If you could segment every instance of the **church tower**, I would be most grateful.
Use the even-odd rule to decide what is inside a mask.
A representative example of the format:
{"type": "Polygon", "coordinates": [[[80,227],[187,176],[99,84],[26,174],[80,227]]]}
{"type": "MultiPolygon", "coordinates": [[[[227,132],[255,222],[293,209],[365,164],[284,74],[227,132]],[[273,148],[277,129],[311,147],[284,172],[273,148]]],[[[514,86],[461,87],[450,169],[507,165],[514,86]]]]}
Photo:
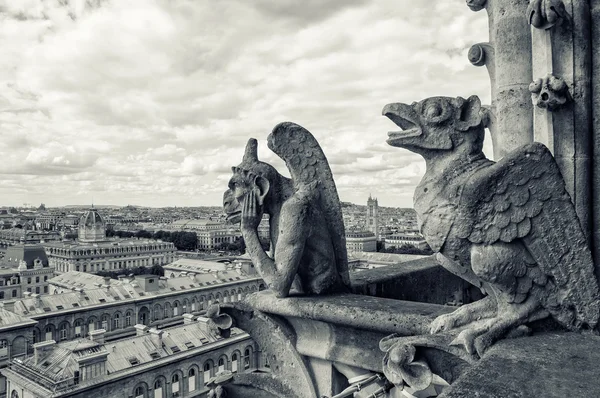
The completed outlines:
{"type": "Polygon", "coordinates": [[[368,230],[375,234],[376,238],[379,239],[378,216],[378,202],[377,197],[373,199],[370,194],[367,203],[367,209],[366,226],[367,230],[368,230]]]}

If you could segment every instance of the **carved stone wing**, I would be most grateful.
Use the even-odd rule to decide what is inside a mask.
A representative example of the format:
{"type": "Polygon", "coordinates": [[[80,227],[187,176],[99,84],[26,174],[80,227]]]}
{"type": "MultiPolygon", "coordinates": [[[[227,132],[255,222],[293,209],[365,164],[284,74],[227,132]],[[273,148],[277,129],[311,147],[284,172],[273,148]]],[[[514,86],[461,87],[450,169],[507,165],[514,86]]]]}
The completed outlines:
{"type": "MultiPolygon", "coordinates": [[[[533,143],[511,153],[497,163],[479,172],[468,181],[463,190],[456,225],[458,236],[477,244],[491,245],[497,242],[510,242],[520,238],[532,256],[541,271],[550,281],[544,285],[542,301],[547,309],[560,321],[569,327],[580,328],[583,324],[593,328],[597,324],[600,313],[600,296],[595,276],[592,257],[575,211],[556,162],[547,148],[540,143],[533,143]]],[[[534,274],[539,270],[531,269],[534,274]]]]}
{"type": "Polygon", "coordinates": [[[320,203],[329,231],[331,235],[336,257],[336,267],[345,285],[350,286],[348,269],[345,233],[340,202],[332,173],[327,160],[320,146],[314,137],[309,131],[298,125],[290,122],[285,122],[277,125],[268,138],[268,147],[285,161],[297,190],[318,194],[317,199],[320,203]]]}

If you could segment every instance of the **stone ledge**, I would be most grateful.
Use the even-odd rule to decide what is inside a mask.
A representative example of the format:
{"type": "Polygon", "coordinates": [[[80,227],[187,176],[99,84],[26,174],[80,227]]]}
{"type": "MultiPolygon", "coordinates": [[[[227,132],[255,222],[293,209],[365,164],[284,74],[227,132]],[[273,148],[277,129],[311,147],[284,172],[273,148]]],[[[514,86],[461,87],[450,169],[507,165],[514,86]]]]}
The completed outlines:
{"type": "Polygon", "coordinates": [[[353,293],[393,299],[438,304],[445,304],[457,299],[464,303],[468,303],[483,298],[480,290],[462,279],[454,275],[439,265],[434,256],[428,257],[373,269],[350,272],[353,293]]]}
{"type": "Polygon", "coordinates": [[[353,328],[390,334],[395,333],[402,335],[416,335],[428,333],[429,324],[438,316],[444,313],[452,312],[455,308],[441,305],[389,299],[361,295],[343,294],[324,296],[293,296],[281,299],[276,298],[270,291],[262,291],[247,296],[245,302],[256,310],[285,317],[291,317],[309,319],[353,328]]]}
{"type": "Polygon", "coordinates": [[[600,397],[600,381],[598,367],[600,360],[600,337],[573,333],[562,333],[557,332],[541,334],[523,338],[503,340],[491,348],[485,357],[467,371],[444,393],[438,398],[468,398],[475,397],[498,398],[515,398],[536,397],[553,398],[576,397],[600,397]]]}

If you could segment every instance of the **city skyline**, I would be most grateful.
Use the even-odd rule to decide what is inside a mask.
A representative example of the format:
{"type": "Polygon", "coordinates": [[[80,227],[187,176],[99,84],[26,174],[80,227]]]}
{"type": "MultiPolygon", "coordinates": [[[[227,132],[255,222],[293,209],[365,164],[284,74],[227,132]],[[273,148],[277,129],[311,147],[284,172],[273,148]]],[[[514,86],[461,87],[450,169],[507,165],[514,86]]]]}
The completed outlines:
{"type": "Polygon", "coordinates": [[[38,0],[12,2],[0,0],[1,42],[0,84],[1,176],[0,196],[3,205],[44,204],[50,207],[87,203],[160,207],[175,206],[219,206],[233,166],[239,164],[248,137],[259,139],[259,157],[288,174],[281,160],[267,149],[266,137],[276,124],[288,119],[304,126],[319,140],[330,162],[342,202],[363,203],[372,191],[384,207],[412,207],[413,190],[425,169],[420,157],[386,144],[387,132],[396,127],[380,114],[386,102],[412,102],[434,95],[463,96],[478,94],[484,103],[490,103],[487,70],[473,67],[465,57],[469,47],[487,34],[487,19],[484,13],[464,12],[464,2],[355,1],[309,2],[229,1],[206,5],[197,2],[139,1],[118,2],[102,1],[42,2],[38,0]]]}

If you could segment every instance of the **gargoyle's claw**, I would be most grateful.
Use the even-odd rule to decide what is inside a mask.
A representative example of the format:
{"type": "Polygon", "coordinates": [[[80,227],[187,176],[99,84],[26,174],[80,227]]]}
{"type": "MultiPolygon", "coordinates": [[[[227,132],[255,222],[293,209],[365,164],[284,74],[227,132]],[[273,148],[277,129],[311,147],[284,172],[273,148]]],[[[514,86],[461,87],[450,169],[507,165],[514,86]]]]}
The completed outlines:
{"type": "Polygon", "coordinates": [[[444,314],[439,316],[431,323],[430,328],[430,334],[437,334],[435,333],[451,330],[455,325],[455,320],[452,314],[444,314]]]}
{"type": "Polygon", "coordinates": [[[475,339],[476,335],[471,330],[467,329],[459,333],[459,335],[449,344],[454,346],[458,346],[462,345],[464,347],[468,354],[472,355],[476,352],[475,339]]]}
{"type": "Polygon", "coordinates": [[[481,359],[482,358],[486,351],[494,342],[489,334],[486,333],[478,337],[474,340],[474,345],[477,352],[477,353],[481,359]]]}

